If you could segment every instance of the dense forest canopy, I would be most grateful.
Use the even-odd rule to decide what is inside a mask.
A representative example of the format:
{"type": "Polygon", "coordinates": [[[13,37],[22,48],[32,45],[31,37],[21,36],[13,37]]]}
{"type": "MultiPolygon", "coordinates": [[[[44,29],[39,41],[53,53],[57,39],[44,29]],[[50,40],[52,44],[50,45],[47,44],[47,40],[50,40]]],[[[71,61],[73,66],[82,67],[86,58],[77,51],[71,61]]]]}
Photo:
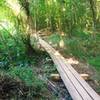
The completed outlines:
{"type": "Polygon", "coordinates": [[[16,0],[4,0],[0,1],[0,9],[2,9],[0,14],[3,14],[0,17],[5,17],[11,19],[11,17],[18,17],[21,13],[21,17],[24,10],[28,18],[26,19],[30,19],[33,25],[30,26],[32,26],[38,30],[44,28],[48,27],[52,29],[50,30],[57,31],[55,30],[63,31],[70,35],[70,34],[74,34],[75,31],[84,31],[99,30],[100,16],[100,10],[99,5],[100,7],[100,1],[98,0],[85,0],[87,1],[81,0],[18,0],[18,1],[16,0]],[[18,5],[20,4],[20,6],[18,5]],[[19,1],[19,4],[18,3],[19,1]]]}
{"type": "MultiPolygon", "coordinates": [[[[72,38],[74,36],[85,37],[89,36],[90,38],[95,39],[95,42],[97,42],[97,35],[100,35],[99,33],[100,31],[100,1],[98,0],[57,0],[1,0],[0,3],[0,27],[6,29],[6,27],[4,26],[9,26],[7,29],[12,34],[16,34],[20,35],[20,39],[22,39],[25,45],[29,45],[30,39],[29,41],[30,34],[34,33],[34,31],[38,31],[41,30],[46,29],[52,32],[52,33],[57,32],[60,34],[64,33],[66,37],[72,38]],[[27,40],[27,44],[26,42],[27,40]]],[[[91,54],[96,56],[98,55],[98,53],[95,55],[96,54],[91,54]]],[[[92,42],[94,42],[93,40],[92,42]]]]}

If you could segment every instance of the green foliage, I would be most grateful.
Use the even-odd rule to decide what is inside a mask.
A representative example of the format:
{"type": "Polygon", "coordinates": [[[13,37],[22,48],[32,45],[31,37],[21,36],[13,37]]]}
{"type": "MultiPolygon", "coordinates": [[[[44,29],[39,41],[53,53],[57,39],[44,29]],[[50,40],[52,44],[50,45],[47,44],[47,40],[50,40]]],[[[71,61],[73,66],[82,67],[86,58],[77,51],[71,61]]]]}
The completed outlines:
{"type": "Polygon", "coordinates": [[[98,17],[99,15],[100,10],[99,7],[100,3],[98,0],[96,4],[96,1],[91,0],[83,1],[85,0],[73,0],[75,1],[69,0],[62,0],[64,1],[58,0],[48,0],[50,1],[42,0],[29,0],[31,1],[23,0],[18,0],[21,6],[23,7],[26,12],[28,17],[30,16],[31,22],[32,22],[31,26],[35,26],[32,28],[39,30],[43,28],[49,27],[52,31],[65,31],[68,36],[75,35],[76,35],[77,32],[79,36],[80,35],[84,34],[85,35],[83,31],[92,31],[96,30],[94,26],[95,23],[98,27],[100,23],[100,17],[98,17]],[[93,4],[91,5],[90,1],[92,2],[93,1],[93,4]],[[96,7],[97,9],[97,10],[95,9],[96,7]],[[95,15],[92,14],[94,13],[95,15]],[[93,10],[94,9],[96,10],[93,10]],[[97,22],[94,22],[95,21],[97,22]]]}
{"type": "Polygon", "coordinates": [[[98,70],[100,70],[100,57],[96,57],[88,59],[89,64],[93,66],[96,66],[94,67],[98,70]]]}
{"type": "Polygon", "coordinates": [[[3,28],[1,31],[0,29],[1,34],[0,32],[0,44],[1,42],[0,47],[0,68],[2,69],[6,69],[6,70],[10,68],[12,66],[18,66],[22,67],[25,66],[23,67],[30,66],[32,63],[34,66],[34,62],[32,57],[33,56],[29,57],[26,52],[27,51],[27,47],[23,41],[20,36],[21,35],[16,33],[13,35],[11,35],[10,30],[8,31],[7,29],[6,32],[3,28]],[[31,58],[31,62],[30,60],[31,58]]]}
{"type": "MultiPolygon", "coordinates": [[[[26,49],[27,49],[24,44],[22,40],[17,36],[20,34],[16,34],[12,37],[10,36],[9,31],[5,31],[4,29],[2,30],[0,30],[1,34],[0,41],[1,45],[0,43],[0,70],[2,70],[2,74],[6,79],[5,72],[9,78],[10,76],[9,81],[11,81],[11,84],[13,84],[13,81],[11,80],[15,80],[15,84],[17,84],[17,80],[19,82],[23,82],[21,83],[21,87],[18,83],[17,87],[23,90],[20,91],[26,92],[23,96],[21,95],[17,98],[21,98],[26,95],[27,99],[29,98],[33,98],[32,99],[36,97],[37,95],[41,97],[38,98],[45,98],[44,94],[42,97],[41,92],[43,95],[45,91],[48,92],[46,88],[46,84],[41,80],[39,79],[37,75],[33,69],[35,62],[37,65],[40,55],[39,55],[38,59],[36,55],[29,57],[26,53],[26,49]],[[27,89],[28,90],[24,90],[23,88],[27,89]],[[17,37],[18,41],[16,39],[17,37]]],[[[10,90],[13,91],[15,93],[17,91],[14,98],[18,95],[17,93],[21,93],[17,90],[16,89],[14,90],[10,90]]],[[[6,83],[4,84],[9,84],[7,83],[6,83]]],[[[12,87],[12,85],[10,86],[12,87]]]]}
{"type": "Polygon", "coordinates": [[[60,42],[61,38],[59,34],[57,33],[53,34],[48,38],[48,41],[51,41],[53,45],[54,44],[58,44],[60,42]]]}
{"type": "Polygon", "coordinates": [[[58,73],[56,67],[56,66],[53,62],[50,57],[46,57],[45,59],[45,63],[43,64],[45,73],[46,75],[46,77],[50,78],[50,74],[54,73],[58,73]]]}
{"type": "MultiPolygon", "coordinates": [[[[57,34],[54,34],[50,36],[48,40],[52,42],[52,46],[54,44],[59,44],[59,42],[62,38],[64,40],[65,46],[62,52],[66,54],[67,55],[74,56],[80,58],[81,60],[85,60],[89,62],[89,64],[90,64],[99,69],[100,63],[99,65],[100,56],[99,58],[100,54],[100,41],[99,34],[95,35],[95,37],[93,37],[89,34],[84,32],[76,32],[78,33],[74,33],[72,38],[65,37],[61,38],[61,36],[57,34]]],[[[60,48],[58,47],[57,47],[58,49],[60,48]]]]}
{"type": "Polygon", "coordinates": [[[32,68],[28,67],[13,67],[9,69],[9,74],[13,77],[18,77],[18,79],[23,80],[21,81],[25,82],[26,85],[30,86],[34,86],[35,89],[39,91],[44,87],[44,83],[40,80],[39,79],[34,73],[32,68]]]}
{"type": "Polygon", "coordinates": [[[88,39],[90,35],[91,34],[87,32],[87,33],[82,30],[78,30],[74,29],[72,34],[74,37],[78,37],[82,39],[83,40],[84,39],[88,39]]]}
{"type": "MultiPolygon", "coordinates": [[[[0,85],[2,89],[1,91],[0,89],[0,99],[7,98],[7,99],[11,99],[13,98],[15,100],[19,99],[22,100],[34,99],[38,98],[39,99],[43,98],[46,99],[46,97],[45,92],[49,92],[48,91],[46,88],[46,84],[35,75],[34,76],[32,68],[27,68],[23,67],[25,68],[19,67],[21,68],[16,67],[14,68],[12,68],[8,71],[10,72],[5,72],[0,70],[0,85]]],[[[52,96],[51,98],[53,98],[52,96]]]]}
{"type": "Polygon", "coordinates": [[[68,46],[70,53],[71,54],[74,56],[81,58],[85,56],[83,48],[80,42],[81,41],[76,38],[72,38],[74,39],[68,39],[66,42],[66,46],[68,46]]]}

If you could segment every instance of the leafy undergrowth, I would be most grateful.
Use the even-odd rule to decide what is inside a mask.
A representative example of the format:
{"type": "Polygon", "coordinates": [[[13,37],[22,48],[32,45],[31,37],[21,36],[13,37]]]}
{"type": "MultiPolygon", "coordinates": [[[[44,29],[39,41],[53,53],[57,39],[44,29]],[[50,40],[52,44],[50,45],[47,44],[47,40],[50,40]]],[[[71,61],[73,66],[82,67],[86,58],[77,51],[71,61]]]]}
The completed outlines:
{"type": "Polygon", "coordinates": [[[66,56],[66,55],[69,56],[73,56],[80,59],[80,60],[84,61],[84,60],[90,64],[90,65],[94,66],[95,69],[97,69],[97,71],[100,71],[100,44],[99,46],[100,42],[100,37],[99,39],[100,35],[98,34],[94,36],[96,37],[92,37],[91,34],[85,33],[84,31],[81,35],[81,32],[77,32],[77,35],[75,32],[74,35],[70,38],[66,36],[64,36],[64,37],[59,34],[60,33],[52,34],[52,35],[48,37],[47,41],[50,43],[59,50],[66,56]],[[64,42],[64,46],[62,49],[59,44],[62,39],[64,42]]]}
{"type": "Polygon", "coordinates": [[[10,99],[19,100],[17,99],[24,100],[30,100],[28,99],[33,100],[33,99],[37,100],[46,99],[50,99],[54,100],[52,99],[55,98],[53,94],[52,96],[51,94],[48,90],[46,82],[45,82],[39,78],[37,74],[36,73],[35,74],[36,70],[33,70],[35,66],[32,67],[28,66],[29,67],[13,66],[12,68],[12,66],[7,70],[2,70],[1,68],[0,77],[0,90],[1,88],[0,93],[1,93],[0,95],[0,99],[8,99],[12,100],[10,99]]]}
{"type": "Polygon", "coordinates": [[[88,60],[89,64],[93,66],[96,66],[94,67],[98,70],[100,70],[100,57],[94,57],[96,58],[92,58],[88,60]]]}
{"type": "Polygon", "coordinates": [[[41,66],[43,73],[42,74],[44,75],[41,75],[45,78],[44,79],[46,78],[48,85],[48,87],[52,93],[52,94],[56,95],[56,98],[53,100],[60,100],[58,99],[63,100],[61,99],[68,100],[72,100],[72,99],[69,93],[64,84],[62,80],[60,80],[52,79],[51,75],[54,74],[59,74],[59,72],[57,70],[57,66],[53,63],[52,58],[51,58],[48,56],[44,57],[42,60],[44,59],[45,62],[42,63],[41,66]]]}
{"type": "Polygon", "coordinates": [[[11,37],[7,31],[4,31],[0,30],[2,37],[0,37],[0,100],[35,100],[44,100],[56,98],[52,95],[51,95],[50,91],[48,91],[47,85],[44,81],[40,79],[36,73],[36,70],[34,70],[38,65],[39,60],[43,59],[40,57],[45,55],[40,52],[35,52],[35,50],[31,56],[29,56],[26,51],[27,49],[27,48],[23,42],[18,35],[17,33],[15,36],[16,37],[11,37]]]}
{"type": "Polygon", "coordinates": [[[6,73],[6,74],[3,72],[0,73],[0,99],[4,99],[11,100],[11,99],[18,100],[18,99],[22,100],[26,100],[38,98],[39,99],[43,98],[47,98],[45,94],[45,92],[48,92],[46,88],[46,84],[35,76],[35,75],[32,74],[32,70],[25,69],[24,68],[24,72],[22,72],[23,70],[21,69],[14,70],[16,69],[12,70],[13,72],[9,74],[10,73],[6,73]]]}

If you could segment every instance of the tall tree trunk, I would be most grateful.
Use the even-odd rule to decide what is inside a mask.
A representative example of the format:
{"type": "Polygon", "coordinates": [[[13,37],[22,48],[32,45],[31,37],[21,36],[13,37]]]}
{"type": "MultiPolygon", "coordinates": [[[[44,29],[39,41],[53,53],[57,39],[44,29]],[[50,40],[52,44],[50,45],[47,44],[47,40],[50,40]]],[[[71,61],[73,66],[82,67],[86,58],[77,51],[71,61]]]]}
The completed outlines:
{"type": "Polygon", "coordinates": [[[93,21],[94,29],[96,29],[96,21],[97,23],[96,17],[97,13],[96,12],[96,0],[89,0],[91,12],[92,12],[93,21]]]}

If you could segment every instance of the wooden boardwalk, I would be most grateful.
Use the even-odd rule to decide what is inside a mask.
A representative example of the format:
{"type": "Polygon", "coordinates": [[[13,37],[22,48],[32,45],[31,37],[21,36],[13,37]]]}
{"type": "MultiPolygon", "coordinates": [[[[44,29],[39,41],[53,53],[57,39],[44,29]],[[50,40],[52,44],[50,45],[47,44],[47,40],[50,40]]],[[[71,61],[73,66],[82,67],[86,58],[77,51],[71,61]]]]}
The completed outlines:
{"type": "Polygon", "coordinates": [[[46,42],[40,38],[39,39],[39,43],[48,53],[51,57],[54,62],[61,77],[65,85],[73,99],[74,100],[100,100],[100,97],[88,84],[76,71],[70,64],[68,64],[63,56],[53,48],[46,42]]]}

